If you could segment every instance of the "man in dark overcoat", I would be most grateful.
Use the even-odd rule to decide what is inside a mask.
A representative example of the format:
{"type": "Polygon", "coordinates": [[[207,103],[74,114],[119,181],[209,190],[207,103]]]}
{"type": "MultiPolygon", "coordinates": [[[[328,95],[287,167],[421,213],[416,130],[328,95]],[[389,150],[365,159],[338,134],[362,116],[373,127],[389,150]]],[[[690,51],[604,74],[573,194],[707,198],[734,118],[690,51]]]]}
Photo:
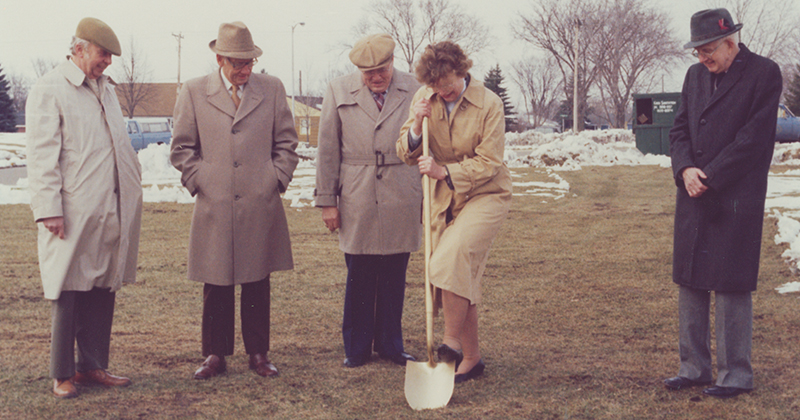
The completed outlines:
{"type": "Polygon", "coordinates": [[[752,308],[751,293],[756,289],[768,172],[773,153],[778,103],[782,87],[781,73],[777,64],[748,50],[737,38],[742,23],[734,25],[729,12],[723,8],[697,12],[691,19],[691,40],[684,48],[692,48],[700,62],[690,67],[685,78],[680,105],[670,136],[672,166],[677,189],[674,235],[673,281],[679,285],[680,368],[677,376],[664,380],[667,388],[678,389],[712,383],[709,318],[711,290],[715,297],[715,323],[718,376],[715,385],[705,389],[704,394],[721,398],[732,397],[753,389],[753,374],[750,360],[752,336],[752,308]]]}

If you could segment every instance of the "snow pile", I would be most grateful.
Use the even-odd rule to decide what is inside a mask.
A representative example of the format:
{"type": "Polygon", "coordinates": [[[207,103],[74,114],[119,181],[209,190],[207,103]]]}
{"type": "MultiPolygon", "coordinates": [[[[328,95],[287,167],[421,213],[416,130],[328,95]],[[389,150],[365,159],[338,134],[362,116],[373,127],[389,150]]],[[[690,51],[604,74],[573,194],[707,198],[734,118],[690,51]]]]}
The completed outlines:
{"type": "Polygon", "coordinates": [[[778,164],[793,165],[800,165],[800,142],[793,143],[776,143],[772,163],[774,165],[778,164]]]}
{"type": "Polygon", "coordinates": [[[25,166],[25,133],[0,133],[0,168],[4,168],[21,166],[25,166]]]}
{"type": "Polygon", "coordinates": [[[670,158],[665,156],[644,155],[635,147],[635,136],[628,130],[615,129],[598,131],[584,131],[574,135],[572,132],[547,134],[530,131],[522,133],[507,133],[506,138],[506,146],[505,159],[509,167],[549,167],[559,170],[580,170],[582,166],[645,165],[658,165],[664,167],[670,167],[670,158]]]}

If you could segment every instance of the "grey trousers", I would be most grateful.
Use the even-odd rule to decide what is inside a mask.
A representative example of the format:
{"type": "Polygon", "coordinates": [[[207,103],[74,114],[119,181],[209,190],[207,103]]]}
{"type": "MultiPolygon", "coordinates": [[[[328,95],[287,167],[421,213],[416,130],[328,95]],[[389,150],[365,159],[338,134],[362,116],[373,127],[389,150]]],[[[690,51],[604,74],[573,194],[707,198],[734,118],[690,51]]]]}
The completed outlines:
{"type": "MultiPolygon", "coordinates": [[[[752,333],[752,292],[715,292],[715,327],[717,362],[717,386],[753,389],[753,373],[751,363],[752,333]]],[[[681,286],[679,291],[680,367],[678,375],[697,381],[709,381],[713,380],[710,346],[710,291],[700,290],[681,286]]]]}
{"type": "Polygon", "coordinates": [[[108,368],[111,329],[116,295],[108,289],[94,288],[89,291],[62,291],[58,300],[52,301],[51,312],[52,317],[50,377],[62,380],[74,376],[76,370],[82,372],[108,368]],[[75,346],[76,340],[78,349],[77,367],[75,359],[75,346]]]}

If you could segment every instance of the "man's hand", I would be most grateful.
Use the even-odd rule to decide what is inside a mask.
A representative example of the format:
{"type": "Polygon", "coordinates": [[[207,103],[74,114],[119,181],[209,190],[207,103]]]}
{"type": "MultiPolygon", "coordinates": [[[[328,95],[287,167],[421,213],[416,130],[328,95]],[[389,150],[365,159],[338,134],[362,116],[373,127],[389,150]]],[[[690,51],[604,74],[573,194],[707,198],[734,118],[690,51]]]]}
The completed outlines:
{"type": "Polygon", "coordinates": [[[61,239],[65,239],[64,218],[60,216],[56,217],[45,218],[41,220],[41,222],[45,228],[46,228],[53,234],[57,236],[61,239]]]}
{"type": "Polygon", "coordinates": [[[322,218],[324,223],[329,230],[333,232],[340,227],[340,218],[338,208],[334,206],[322,207],[322,218]]]}
{"type": "Polygon", "coordinates": [[[694,167],[688,167],[683,170],[681,174],[687,191],[692,198],[699,198],[704,192],[708,190],[708,187],[701,182],[701,179],[707,179],[706,174],[701,169],[694,167]]]}

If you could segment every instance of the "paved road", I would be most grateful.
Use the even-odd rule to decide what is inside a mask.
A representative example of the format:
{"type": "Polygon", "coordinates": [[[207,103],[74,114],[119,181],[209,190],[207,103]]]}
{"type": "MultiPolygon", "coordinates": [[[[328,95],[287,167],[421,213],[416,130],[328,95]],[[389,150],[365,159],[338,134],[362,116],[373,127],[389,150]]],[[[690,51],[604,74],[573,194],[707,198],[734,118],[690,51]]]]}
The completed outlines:
{"type": "Polygon", "coordinates": [[[18,179],[27,177],[27,172],[26,167],[12,167],[10,168],[0,168],[0,184],[11,185],[16,185],[18,179]]]}

